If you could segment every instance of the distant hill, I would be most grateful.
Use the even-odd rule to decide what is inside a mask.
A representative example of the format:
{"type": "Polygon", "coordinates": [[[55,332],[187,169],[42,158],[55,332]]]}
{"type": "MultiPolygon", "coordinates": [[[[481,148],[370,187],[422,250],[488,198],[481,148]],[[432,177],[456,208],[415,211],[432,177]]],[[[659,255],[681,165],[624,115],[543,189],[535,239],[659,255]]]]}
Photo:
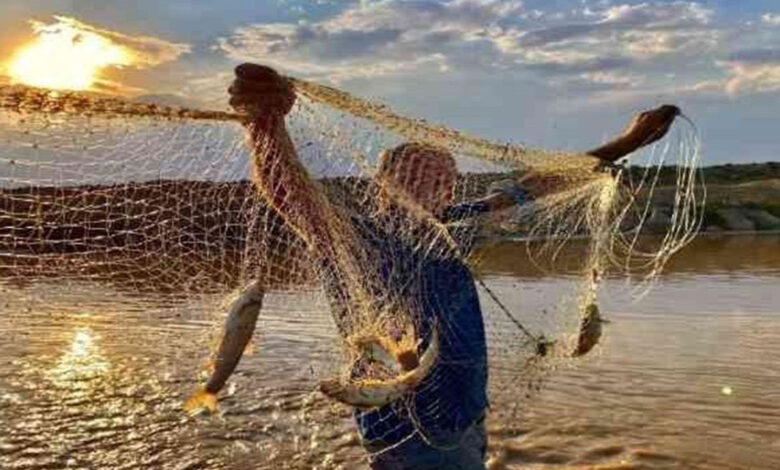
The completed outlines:
{"type": "MultiPolygon", "coordinates": [[[[780,230],[780,162],[765,162],[767,163],[729,164],[706,167],[702,169],[707,190],[703,229],[708,232],[770,230],[780,230]]],[[[671,222],[671,208],[674,202],[677,166],[667,166],[660,169],[659,182],[653,194],[654,215],[652,219],[658,227],[652,227],[662,234],[671,222]]],[[[630,167],[630,175],[637,177],[645,172],[646,168],[630,167]]]]}
{"type": "Polygon", "coordinates": [[[171,106],[183,108],[193,107],[194,103],[179,95],[167,94],[148,94],[135,97],[132,101],[148,104],[155,104],[163,106],[171,106]]]}
{"type": "MultiPolygon", "coordinates": [[[[704,167],[703,170],[706,185],[726,185],[776,179],[780,179],[780,162],[767,162],[765,163],[731,164],[719,165],[704,167]]],[[[661,167],[659,178],[659,185],[664,186],[670,186],[674,184],[678,168],[674,165],[661,167]]],[[[630,167],[631,174],[637,177],[645,172],[647,168],[641,167],[630,167]]]]}

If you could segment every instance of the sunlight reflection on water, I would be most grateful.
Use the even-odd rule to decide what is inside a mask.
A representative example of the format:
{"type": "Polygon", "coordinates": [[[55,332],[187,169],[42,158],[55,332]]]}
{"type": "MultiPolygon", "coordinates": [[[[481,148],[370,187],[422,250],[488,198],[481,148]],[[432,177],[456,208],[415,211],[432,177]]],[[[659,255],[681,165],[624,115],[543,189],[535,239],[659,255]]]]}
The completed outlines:
{"type": "Polygon", "coordinates": [[[110,364],[101,351],[98,344],[100,338],[92,329],[82,326],[74,331],[70,347],[61,357],[56,366],[51,372],[51,378],[60,385],[66,385],[70,383],[81,384],[88,384],[89,380],[105,375],[110,369],[110,364]]]}

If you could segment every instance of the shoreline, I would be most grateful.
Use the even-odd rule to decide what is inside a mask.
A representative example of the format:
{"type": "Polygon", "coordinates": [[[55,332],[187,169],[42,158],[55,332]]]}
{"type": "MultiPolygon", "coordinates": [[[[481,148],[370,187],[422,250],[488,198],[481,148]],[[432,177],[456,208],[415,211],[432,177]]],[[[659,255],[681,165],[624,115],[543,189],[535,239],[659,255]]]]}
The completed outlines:
{"type": "MultiPolygon", "coordinates": [[[[35,253],[72,253],[100,247],[104,249],[153,243],[168,245],[165,240],[184,238],[191,244],[207,246],[227,244],[239,250],[253,229],[267,229],[276,239],[293,239],[293,235],[278,215],[259,198],[249,180],[218,182],[179,180],[152,180],[145,182],[130,182],[106,185],[56,186],[29,186],[0,189],[0,248],[13,252],[28,249],[35,253]],[[250,206],[269,218],[258,226],[259,218],[252,218],[250,206]]],[[[741,184],[709,187],[699,235],[780,233],[780,178],[741,184]]],[[[644,225],[642,237],[667,233],[673,217],[672,188],[660,187],[644,225]]],[[[485,195],[489,184],[508,177],[507,173],[466,174],[458,179],[458,201],[475,200],[485,195]]],[[[561,238],[530,238],[525,226],[496,225],[487,222],[479,235],[480,241],[501,240],[532,241],[552,240],[561,238]]],[[[320,179],[328,195],[341,199],[366,183],[358,177],[320,179]]],[[[573,240],[587,239],[587,235],[578,234],[567,237],[573,240]]]]}
{"type": "MultiPolygon", "coordinates": [[[[522,243],[533,242],[542,242],[554,240],[559,240],[563,237],[536,238],[519,235],[511,235],[487,235],[478,237],[478,242],[483,243],[514,242],[522,243]]],[[[707,231],[702,230],[696,236],[696,238],[703,236],[709,237],[732,236],[748,236],[746,235],[775,236],[780,235],[780,228],[773,230],[739,230],[707,231]]],[[[574,235],[566,238],[570,240],[583,241],[591,238],[586,235],[574,235]]],[[[661,236],[660,234],[649,233],[640,236],[650,238],[661,236]]]]}

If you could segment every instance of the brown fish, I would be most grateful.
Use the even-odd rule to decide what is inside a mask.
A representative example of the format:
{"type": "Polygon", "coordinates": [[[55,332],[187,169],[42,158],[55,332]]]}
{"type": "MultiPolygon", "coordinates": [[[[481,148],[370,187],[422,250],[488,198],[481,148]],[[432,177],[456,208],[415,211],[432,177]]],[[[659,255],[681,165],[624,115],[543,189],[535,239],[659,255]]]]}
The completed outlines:
{"type": "Polygon", "coordinates": [[[590,303],[585,308],[585,313],[580,328],[576,350],[572,354],[573,357],[580,357],[585,355],[591,351],[598,343],[602,335],[602,325],[609,322],[601,317],[599,309],[595,303],[590,303]]]}

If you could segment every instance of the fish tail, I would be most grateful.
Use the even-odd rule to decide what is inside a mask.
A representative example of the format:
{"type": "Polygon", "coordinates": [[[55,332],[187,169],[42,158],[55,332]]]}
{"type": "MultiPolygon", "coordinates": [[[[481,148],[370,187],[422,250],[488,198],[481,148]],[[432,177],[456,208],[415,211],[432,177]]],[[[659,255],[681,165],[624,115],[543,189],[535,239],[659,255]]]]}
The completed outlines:
{"type": "Polygon", "coordinates": [[[204,389],[201,389],[191,396],[185,403],[183,407],[185,411],[191,415],[196,415],[204,411],[210,413],[215,413],[218,407],[217,394],[209,392],[204,389]]]}

